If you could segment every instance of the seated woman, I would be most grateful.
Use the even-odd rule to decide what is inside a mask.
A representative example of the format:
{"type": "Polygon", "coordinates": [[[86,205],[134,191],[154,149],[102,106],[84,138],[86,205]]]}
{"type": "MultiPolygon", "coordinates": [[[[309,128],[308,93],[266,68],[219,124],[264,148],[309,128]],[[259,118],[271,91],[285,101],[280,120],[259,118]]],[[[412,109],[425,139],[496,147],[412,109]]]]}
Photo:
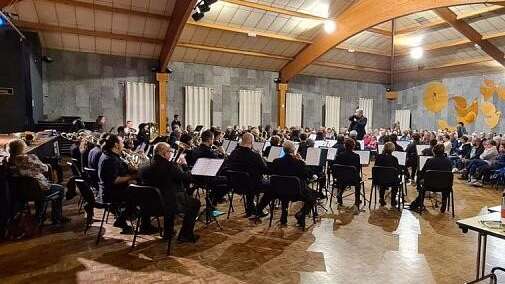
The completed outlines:
{"type": "Polygon", "coordinates": [[[476,168],[474,173],[471,177],[471,182],[469,183],[473,186],[477,186],[479,187],[483,186],[483,180],[487,177],[494,171],[505,167],[505,144],[501,143],[499,146],[498,151],[498,155],[493,159],[489,161],[485,161],[488,162],[476,168]]]}
{"type": "Polygon", "coordinates": [[[496,147],[496,141],[492,140],[484,140],[484,150],[478,158],[470,160],[465,167],[466,171],[462,174],[461,179],[469,179],[474,175],[477,168],[486,164],[490,164],[493,159],[495,159],[498,154],[496,147]]]}
{"type": "Polygon", "coordinates": [[[475,137],[472,140],[472,147],[470,151],[469,158],[467,159],[463,158],[461,161],[460,168],[458,168],[458,170],[462,169],[462,179],[468,179],[467,174],[466,167],[472,160],[479,159],[484,150],[483,144],[486,140],[482,141],[481,138],[475,137]]]}
{"type": "MultiPolygon", "coordinates": [[[[30,154],[24,154],[26,146],[25,141],[18,139],[12,141],[8,144],[10,157],[8,161],[9,165],[14,169],[16,175],[31,177],[37,180],[39,187],[43,191],[45,196],[50,197],[52,207],[51,214],[52,224],[63,224],[69,222],[70,219],[63,217],[62,211],[64,192],[64,188],[62,185],[49,183],[48,179],[43,174],[48,172],[48,166],[40,161],[36,155],[30,154]]],[[[42,210],[43,205],[37,202],[37,217],[39,221],[43,221],[44,213],[42,210]]]]}
{"type": "Polygon", "coordinates": [[[273,135],[270,140],[270,145],[266,147],[264,151],[263,150],[263,155],[264,157],[268,157],[270,152],[271,147],[274,146],[280,146],[281,140],[281,138],[277,135],[273,135]]]}
{"type": "Polygon", "coordinates": [[[365,148],[364,150],[376,150],[377,148],[377,139],[375,135],[371,134],[366,134],[364,138],[364,142],[365,148]]]}
{"type": "MultiPolygon", "coordinates": [[[[424,179],[427,170],[447,171],[451,171],[452,164],[448,157],[446,157],[445,152],[445,148],[443,144],[437,144],[433,149],[434,157],[427,160],[424,166],[418,174],[417,187],[419,193],[417,198],[410,205],[410,210],[417,210],[422,207],[424,200],[425,193],[423,187],[424,179]]],[[[441,213],[445,212],[446,209],[449,192],[442,192],[442,200],[441,213]]]]}
{"type": "MultiPolygon", "coordinates": [[[[347,138],[344,143],[345,147],[345,151],[337,155],[335,159],[335,164],[343,165],[348,166],[353,166],[356,170],[353,177],[348,177],[350,182],[351,180],[354,185],[355,189],[355,202],[353,208],[353,214],[357,215],[359,212],[361,187],[361,178],[359,174],[361,167],[360,160],[360,156],[352,151],[355,149],[355,143],[353,139],[347,138]]],[[[337,185],[339,186],[337,194],[337,202],[339,206],[343,206],[343,199],[342,195],[345,188],[343,185],[337,185]]]]}
{"type": "MultiPolygon", "coordinates": [[[[395,146],[392,142],[388,142],[384,144],[383,153],[376,156],[375,161],[375,166],[388,167],[393,167],[397,169],[398,173],[402,172],[397,158],[391,154],[395,150],[395,146]]],[[[397,205],[396,199],[396,195],[398,191],[398,187],[392,187],[391,198],[391,206],[394,207],[397,205]]],[[[379,201],[381,206],[387,205],[384,199],[386,187],[381,187],[379,193],[380,197],[379,201]]],[[[396,183],[400,183],[399,177],[396,183]]]]}

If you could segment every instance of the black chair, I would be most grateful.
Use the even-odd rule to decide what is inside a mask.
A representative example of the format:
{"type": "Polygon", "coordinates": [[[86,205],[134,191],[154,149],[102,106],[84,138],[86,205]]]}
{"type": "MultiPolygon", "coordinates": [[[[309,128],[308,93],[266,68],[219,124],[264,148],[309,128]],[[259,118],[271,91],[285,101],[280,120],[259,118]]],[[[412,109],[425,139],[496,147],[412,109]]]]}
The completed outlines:
{"type": "MultiPolygon", "coordinates": [[[[447,171],[427,170],[424,176],[423,181],[422,189],[423,199],[424,200],[424,196],[425,192],[448,192],[450,196],[447,201],[447,209],[451,204],[452,215],[454,218],[455,214],[454,203],[453,180],[453,172],[447,171]]],[[[421,213],[424,209],[424,201],[421,210],[421,213]]]]}
{"type": "Polygon", "coordinates": [[[404,208],[404,197],[403,184],[402,180],[399,176],[400,174],[397,168],[393,167],[374,166],[372,169],[372,188],[370,193],[369,210],[371,206],[372,195],[374,195],[374,208],[376,207],[377,199],[377,191],[380,187],[384,187],[388,188],[397,187],[399,196],[401,200],[397,203],[399,209],[404,208]]]}
{"type": "MultiPolygon", "coordinates": [[[[78,189],[84,204],[85,202],[94,209],[104,209],[104,210],[99,230],[97,235],[96,244],[98,245],[101,235],[101,233],[105,219],[107,219],[112,207],[111,203],[105,202],[102,201],[101,197],[96,197],[90,187],[84,179],[79,178],[74,180],[78,189]]],[[[91,225],[92,222],[86,222],[86,225],[84,233],[86,234],[91,225]]]]}
{"type": "MultiPolygon", "coordinates": [[[[353,166],[343,165],[337,164],[333,164],[331,170],[333,181],[331,192],[330,201],[330,208],[332,205],[332,201],[334,194],[335,188],[339,189],[340,188],[349,188],[356,185],[356,183],[354,178],[360,175],[359,171],[353,166]]],[[[364,181],[360,180],[360,193],[364,198],[364,206],[366,206],[366,199],[364,181]],[[362,194],[361,192],[362,188],[362,194]]],[[[353,194],[349,194],[343,197],[345,198],[353,194]]]]}
{"type": "MultiPolygon", "coordinates": [[[[302,189],[302,183],[298,177],[290,176],[285,176],[273,175],[270,177],[271,191],[276,197],[276,199],[272,200],[270,204],[270,214],[269,227],[271,227],[273,219],[274,213],[275,204],[275,200],[286,201],[290,201],[297,200],[298,196],[300,196],[302,189]]],[[[312,211],[313,222],[316,223],[316,215],[317,217],[316,208],[316,203],[312,211]]]]}
{"type": "Polygon", "coordinates": [[[77,159],[73,158],[72,157],[71,162],[67,162],[67,163],[71,168],[71,170],[74,176],[79,177],[83,176],[81,170],[78,165],[79,163],[77,159]]]}
{"type": "Polygon", "coordinates": [[[96,192],[97,194],[99,188],[98,184],[99,180],[97,170],[92,168],[84,167],[84,176],[85,176],[88,183],[92,188],[96,195],[96,192]]]}
{"type": "MultiPolygon", "coordinates": [[[[131,197],[134,205],[140,207],[142,213],[138,215],[136,222],[132,244],[132,249],[134,248],[139,231],[139,226],[141,222],[141,215],[147,215],[156,218],[158,223],[158,228],[160,232],[160,237],[162,234],[159,217],[162,216],[169,216],[173,215],[168,213],[169,208],[168,208],[165,203],[162,195],[158,188],[150,186],[144,186],[132,184],[128,187],[131,193],[131,197]]],[[[169,256],[170,252],[172,239],[172,233],[168,238],[168,242],[167,253],[169,256]]],[[[173,219],[170,223],[172,227],[165,231],[171,232],[173,231],[173,219]]]]}
{"type": "Polygon", "coordinates": [[[234,194],[242,195],[242,199],[244,204],[244,208],[247,208],[247,199],[246,194],[254,191],[254,188],[252,182],[248,173],[239,171],[228,170],[225,174],[228,178],[229,184],[231,188],[229,195],[229,206],[227,218],[229,219],[232,210],[234,213],[233,200],[234,194]]]}

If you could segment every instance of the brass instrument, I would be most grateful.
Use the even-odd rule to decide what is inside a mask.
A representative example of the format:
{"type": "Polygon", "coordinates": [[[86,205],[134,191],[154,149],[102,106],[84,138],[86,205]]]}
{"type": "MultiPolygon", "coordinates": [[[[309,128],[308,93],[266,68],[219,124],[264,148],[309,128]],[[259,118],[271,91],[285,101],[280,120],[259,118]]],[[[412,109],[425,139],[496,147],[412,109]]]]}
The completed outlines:
{"type": "Polygon", "coordinates": [[[124,149],[122,152],[122,156],[123,160],[127,163],[128,167],[133,170],[137,170],[141,167],[140,166],[149,161],[149,159],[146,154],[142,151],[136,151],[136,152],[124,149]]]}
{"type": "Polygon", "coordinates": [[[92,144],[97,145],[99,144],[99,137],[98,133],[95,133],[89,130],[82,129],[76,132],[66,133],[61,133],[61,137],[70,141],[75,142],[75,141],[88,142],[92,144]]]}

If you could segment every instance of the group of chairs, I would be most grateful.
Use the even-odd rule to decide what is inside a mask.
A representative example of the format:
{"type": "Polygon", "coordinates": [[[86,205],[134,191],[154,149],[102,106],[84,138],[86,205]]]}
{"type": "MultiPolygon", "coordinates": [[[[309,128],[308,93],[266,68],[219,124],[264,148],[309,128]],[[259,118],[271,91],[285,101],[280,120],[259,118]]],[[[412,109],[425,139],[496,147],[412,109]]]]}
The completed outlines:
{"type": "MultiPolygon", "coordinates": [[[[377,200],[377,191],[381,188],[389,189],[394,188],[398,189],[397,205],[399,210],[404,207],[405,196],[407,196],[407,188],[403,174],[399,172],[397,168],[393,167],[374,166],[372,169],[372,188],[368,201],[370,210],[372,203],[372,198],[374,198],[374,208],[376,208],[377,200]]],[[[353,177],[361,176],[360,184],[361,188],[360,193],[363,197],[365,206],[366,204],[366,197],[364,181],[361,172],[353,166],[333,164],[330,170],[333,183],[331,182],[330,207],[335,193],[335,189],[348,189],[355,186],[356,182],[353,177]]],[[[428,170],[425,174],[422,189],[425,192],[431,192],[435,193],[442,192],[449,192],[449,197],[448,201],[452,211],[452,216],[455,217],[454,210],[453,172],[447,171],[428,170]]],[[[421,209],[421,213],[425,210],[424,205],[421,209]]],[[[346,194],[344,198],[353,194],[346,194]]]]}

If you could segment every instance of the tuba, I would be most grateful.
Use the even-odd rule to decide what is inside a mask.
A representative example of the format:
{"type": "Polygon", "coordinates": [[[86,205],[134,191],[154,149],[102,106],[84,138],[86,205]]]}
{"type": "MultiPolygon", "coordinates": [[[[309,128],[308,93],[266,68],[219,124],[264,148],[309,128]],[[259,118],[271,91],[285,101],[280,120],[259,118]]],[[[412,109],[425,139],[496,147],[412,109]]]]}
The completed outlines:
{"type": "Polygon", "coordinates": [[[136,151],[136,152],[124,149],[122,152],[122,157],[130,169],[134,170],[138,170],[142,164],[143,164],[149,161],[149,159],[146,154],[142,151],[136,151]]]}

